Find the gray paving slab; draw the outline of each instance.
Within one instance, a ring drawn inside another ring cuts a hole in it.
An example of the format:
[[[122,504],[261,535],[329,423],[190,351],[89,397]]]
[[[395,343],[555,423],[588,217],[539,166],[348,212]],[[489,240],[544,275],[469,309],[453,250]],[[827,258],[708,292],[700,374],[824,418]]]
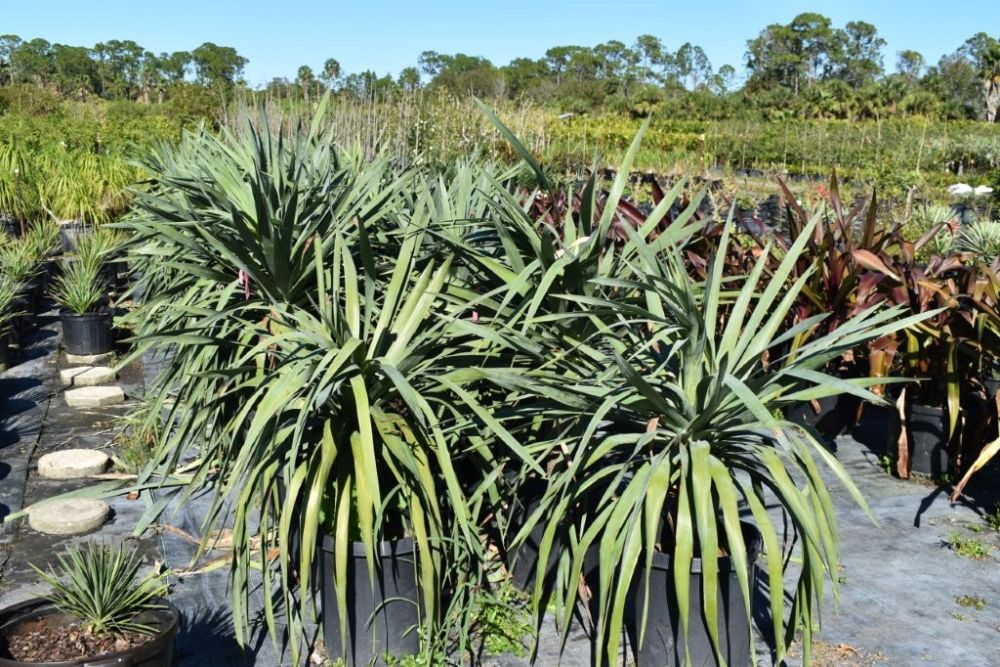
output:
[[[23,508],[23,494],[32,456],[42,433],[51,397],[55,390],[54,368],[60,339],[58,319],[52,312],[38,316],[36,320],[38,327],[36,331],[27,336],[21,348],[12,351],[8,368],[0,374],[0,519]],[[13,537],[13,527],[6,524],[0,524],[0,544],[7,544]]]

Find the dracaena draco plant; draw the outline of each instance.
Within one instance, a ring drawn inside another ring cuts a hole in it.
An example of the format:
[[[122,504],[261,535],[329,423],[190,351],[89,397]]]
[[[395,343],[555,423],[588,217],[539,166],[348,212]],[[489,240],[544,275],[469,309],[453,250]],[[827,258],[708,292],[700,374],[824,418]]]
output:
[[[881,401],[867,389],[876,379],[843,379],[824,372],[830,360],[896,328],[910,326],[927,315],[902,318],[903,309],[876,306],[846,317],[837,328],[803,342],[793,358],[766,365],[763,358],[826,317],[820,313],[787,328],[788,318],[815,268],[791,279],[820,220],[815,216],[773,265],[766,246],[748,276],[733,290],[723,276],[729,234],[728,225],[704,282],[691,281],[679,246],[664,247],[658,254],[640,252],[633,278],[613,280],[618,298],[566,295],[579,308],[560,317],[600,319],[601,329],[524,382],[523,410],[530,411],[529,394],[537,390],[537,418],[560,425],[551,441],[533,446],[563,450],[559,465],[550,471],[544,496],[513,542],[523,541],[536,526],[545,527],[538,558],[543,563],[554,557],[560,564],[560,577],[536,579],[531,602],[539,620],[549,599],[564,611],[566,629],[578,598],[578,584],[590,552],[599,552],[595,596],[598,613],[599,664],[617,664],[627,599],[636,586],[648,585],[647,574],[655,552],[670,553],[682,630],[703,610],[719,658],[717,621],[718,559],[722,552],[733,560],[745,609],[750,610],[748,547],[741,529],[741,504],[747,507],[762,537],[777,658],[782,661],[798,629],[802,632],[806,663],[827,580],[836,595],[838,558],[835,512],[820,468],[826,468],[867,512],[866,505],[845,471],[812,430],[780,419],[780,409],[798,402],[847,392],[875,402]],[[777,503],[798,538],[798,574],[786,569],[788,555],[767,507]],[[688,586],[690,563],[701,557],[704,595],[696,600]],[[583,354],[592,371],[580,376],[576,366],[557,367]],[[786,578],[791,575],[791,610],[786,613]],[[641,609],[639,627],[644,629],[646,609]]]
[[[485,197],[492,215],[484,221],[461,218],[456,221],[473,223],[447,247],[471,270],[482,290],[499,289],[505,292],[505,302],[526,315],[525,323],[537,315],[566,311],[567,303],[554,295],[591,293],[591,279],[618,275],[626,271],[638,252],[629,232],[663,245],[686,238],[700,222],[694,217],[704,191],[678,217],[669,217],[686,183],[682,179],[667,193],[659,192],[658,203],[645,215],[623,196],[629,184],[630,170],[649,123],[644,124],[632,142],[609,189],[601,189],[596,159],[589,178],[580,186],[555,180],[513,133],[481,102],[479,106],[511,145],[534,176],[535,187],[527,191],[514,177],[496,179],[501,184],[491,186]]]
[[[216,491],[205,528],[232,521],[234,542],[231,583],[234,623],[242,641],[250,625],[251,570],[260,568],[266,588],[278,587],[296,661],[312,596],[308,595],[319,533],[334,537],[336,602],[345,618],[348,543],[361,541],[372,568],[378,542],[406,535],[417,545],[421,618],[425,638],[448,635],[442,590],[457,591],[450,608],[462,611],[462,593],[473,590],[484,570],[485,548],[480,529],[495,494],[496,459],[515,459],[530,469],[533,460],[495,414],[503,390],[488,389],[490,367],[509,369],[514,354],[542,355],[543,351],[496,339],[493,313],[476,318],[466,296],[475,292],[448,261],[429,250],[445,227],[428,183],[379,159],[366,165],[343,158],[318,120],[286,136],[263,123],[220,137],[190,136],[175,150],[161,150],[145,166],[152,179],[126,224],[145,295],[137,317],[137,351],[168,343],[173,351],[157,384],[177,394],[154,459],[144,478],[166,474],[192,456],[191,483],[180,491],[181,498],[210,483]],[[267,597],[264,616],[275,637],[277,604]],[[457,203],[459,211],[475,204],[471,199]]]
[[[549,351],[542,358],[561,349],[574,349],[589,332],[594,332],[601,323],[584,318],[566,319],[560,315],[580,310],[566,296],[617,298],[616,280],[633,275],[635,263],[649,260],[666,247],[686,241],[702,225],[696,214],[704,192],[678,212],[684,182],[680,181],[667,194],[657,189],[657,203],[646,216],[623,199],[632,163],[645,133],[645,125],[634,139],[608,192],[599,192],[596,166],[582,186],[555,186],[534,157],[495,115],[483,109],[535,176],[536,188],[527,192],[510,172],[459,169],[450,183],[440,182],[434,191],[435,207],[445,225],[436,228],[440,252],[453,257],[454,264],[470,290],[461,294],[473,304],[472,316],[499,323],[503,337],[532,341],[522,347]],[[546,470],[557,464],[562,450],[543,448],[537,466],[522,466],[517,459],[499,462],[504,466],[503,510],[497,514],[500,544],[507,552],[515,546],[509,540],[517,530],[518,507],[530,506]],[[560,426],[534,419],[521,408],[516,392],[507,398],[503,409],[507,422],[525,442],[545,439]],[[576,357],[572,364],[579,376],[597,372],[585,355]],[[549,337],[543,342],[533,341],[539,323],[544,323]],[[565,196],[551,194],[554,187],[566,187]]]

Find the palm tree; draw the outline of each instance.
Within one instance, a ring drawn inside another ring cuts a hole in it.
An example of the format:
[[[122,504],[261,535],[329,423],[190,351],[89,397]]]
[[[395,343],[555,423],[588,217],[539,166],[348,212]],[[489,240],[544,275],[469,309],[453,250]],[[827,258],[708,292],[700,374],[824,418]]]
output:
[[[304,65],[299,67],[297,74],[297,80],[303,91],[303,98],[305,103],[308,104],[309,100],[309,90],[313,85],[315,78],[313,71],[309,66]]]
[[[332,88],[335,82],[341,76],[341,65],[335,58],[329,58],[324,62],[322,74],[319,76],[326,84],[328,88]]]
[[[986,121],[992,123],[998,121],[998,111],[1000,111],[1000,43],[993,43],[982,55],[980,72],[983,82],[983,87],[986,104]]]

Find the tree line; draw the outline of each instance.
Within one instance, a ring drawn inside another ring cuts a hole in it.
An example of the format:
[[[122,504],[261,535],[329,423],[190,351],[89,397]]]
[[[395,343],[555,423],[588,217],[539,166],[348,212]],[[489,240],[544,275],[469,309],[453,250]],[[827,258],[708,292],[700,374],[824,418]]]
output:
[[[309,101],[326,90],[366,99],[425,89],[497,99],[525,100],[566,113],[611,111],[643,116],[658,110],[676,117],[718,119],[749,115],[771,119],[788,117],[857,119],[920,115],[937,118],[997,121],[1000,104],[1000,40],[981,31],[931,65],[915,50],[901,50],[887,68],[884,40],[870,22],[851,21],[839,28],[821,13],[802,13],[787,24],[770,24],[748,41],[742,70],[728,64],[714,67],[702,48],[689,42],[672,49],[654,35],[641,35],[630,45],[614,40],[593,46],[568,45],[552,47],[540,59],[518,58],[502,66],[480,56],[423,51],[416,63],[391,76],[369,70],[345,74],[336,58],[329,58],[316,70],[305,64],[291,77],[276,77],[261,89],[269,97]],[[171,85],[185,82],[208,87],[246,86],[241,76],[247,60],[233,48],[206,43],[191,51],[153,54],[132,41],[109,41],[90,48],[53,44],[41,39],[25,41],[14,35],[0,36],[0,86],[18,83],[47,87],[67,96],[159,101],[170,95]]]
[[[41,37],[23,41],[18,35],[0,35],[0,86],[27,84],[51,89],[69,98],[82,99],[94,95],[109,99],[123,99],[147,102],[163,101],[171,85],[189,81],[207,87],[231,87],[241,82],[243,69],[248,61],[233,48],[207,42],[190,51],[153,53],[132,40],[111,40],[99,43],[90,48],[49,42]]]

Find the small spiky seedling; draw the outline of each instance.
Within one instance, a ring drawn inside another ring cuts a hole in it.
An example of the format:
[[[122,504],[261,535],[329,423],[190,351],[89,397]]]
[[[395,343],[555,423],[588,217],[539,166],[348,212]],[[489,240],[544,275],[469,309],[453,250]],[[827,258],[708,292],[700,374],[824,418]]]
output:
[[[61,274],[56,279],[52,292],[55,299],[58,303],[73,312],[79,314],[92,312],[104,296],[104,287],[99,267],[80,260],[75,261],[63,261],[61,267]]]
[[[30,245],[22,240],[16,240],[0,246],[0,273],[17,282],[26,282],[38,272],[38,262]]]
[[[958,251],[972,253],[988,263],[1000,256],[1000,223],[989,221],[979,221],[963,229],[956,240],[955,246]]]
[[[105,264],[122,244],[124,236],[120,231],[108,228],[101,227],[80,239],[77,244],[76,253],[78,260],[89,267],[99,268]]]
[[[91,544],[84,550],[69,546],[67,557],[60,556],[58,570],[43,571],[32,565],[43,581],[51,586],[52,590],[45,598],[61,611],[81,620],[86,629],[95,636],[124,633],[128,631],[149,634],[157,632],[154,627],[136,622],[136,618],[141,612],[162,607],[155,600],[166,593],[165,573],[152,572],[139,580],[137,576],[141,562],[135,549],[102,544]]]
[[[8,332],[14,319],[19,313],[15,305],[15,299],[17,295],[17,283],[1,273],[0,274],[0,336]]]
[[[25,237],[25,241],[36,260],[42,260],[56,254],[60,246],[60,232],[58,224],[50,221],[43,221],[35,224],[29,229]]]

